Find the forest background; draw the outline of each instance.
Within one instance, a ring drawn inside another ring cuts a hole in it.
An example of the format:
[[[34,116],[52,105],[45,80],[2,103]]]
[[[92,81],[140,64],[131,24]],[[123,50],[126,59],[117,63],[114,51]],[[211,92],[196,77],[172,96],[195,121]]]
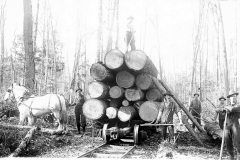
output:
[[[240,33],[238,28],[240,23],[240,1],[236,0],[160,0],[73,0],[69,1],[65,0],[1,0],[0,28],[1,32],[0,75],[0,92],[1,99],[12,82],[24,84],[30,88],[38,95],[43,95],[47,93],[57,93],[66,94],[71,87],[74,91],[78,86],[84,89],[87,97],[87,85],[93,80],[89,74],[89,69],[92,64],[98,61],[102,61],[105,53],[112,49],[116,48],[124,52],[126,51],[125,36],[127,19],[130,15],[134,17],[135,36],[137,49],[143,50],[152,60],[157,67],[160,73],[159,77],[169,83],[176,95],[185,103],[190,100],[194,92],[200,92],[200,100],[211,99],[216,105],[218,98],[222,95],[226,96],[230,90],[240,91],[240,62],[240,45],[239,41]],[[30,43],[25,43],[27,36]],[[32,65],[36,67],[28,67]]]

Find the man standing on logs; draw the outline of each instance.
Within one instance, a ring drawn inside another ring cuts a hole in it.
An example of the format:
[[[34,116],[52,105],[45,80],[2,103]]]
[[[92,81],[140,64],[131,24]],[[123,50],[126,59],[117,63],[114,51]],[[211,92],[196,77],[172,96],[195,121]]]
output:
[[[83,133],[85,132],[86,124],[86,119],[83,113],[83,111],[82,107],[85,101],[83,94],[81,93],[82,91],[82,89],[78,88],[76,91],[76,101],[75,106],[76,104],[75,109],[75,114],[76,122],[79,135],[81,133],[80,130],[80,126],[82,126]],[[81,118],[81,123],[80,121]]]
[[[201,103],[198,98],[199,98],[199,94],[197,93],[195,93],[194,95],[194,99],[195,100],[191,101],[189,109],[189,111],[199,124],[201,125],[201,116],[202,108]],[[193,129],[195,129],[195,124],[192,125]]]
[[[134,35],[135,31],[133,27],[133,24],[132,23],[134,19],[131,15],[127,20],[128,20],[127,25],[126,40],[126,47],[127,47],[126,51],[128,52],[128,48],[129,44],[131,46],[131,50],[136,50],[135,41]]]
[[[173,116],[174,112],[176,113],[179,119],[180,123],[181,126],[182,122],[182,118],[180,110],[177,105],[172,99],[173,94],[172,96],[171,92],[168,92],[164,93],[164,102],[162,103],[161,104],[157,118],[155,123],[169,124],[173,124]],[[174,133],[174,126],[172,125],[170,126],[163,126],[162,129],[162,135],[164,140],[166,140],[167,129],[168,127],[169,135],[169,141],[171,142],[173,141]]]
[[[225,105],[226,98],[222,96],[222,97],[219,98],[220,104],[219,103],[217,110],[216,108],[215,113],[216,111],[214,119],[216,122],[217,118],[218,116],[219,124],[220,128],[223,129],[223,127],[226,111],[225,112],[224,108],[226,104]]]
[[[230,104],[224,107],[224,108],[227,112],[228,115],[227,116],[225,131],[225,136],[224,136],[226,144],[226,147],[231,159],[233,160],[234,158],[234,152],[233,143],[235,143],[235,146],[237,150],[238,156],[237,154],[237,159],[240,159],[240,128],[238,119],[240,118],[240,105],[237,101],[237,97],[239,93],[231,91],[230,90],[230,94],[226,97],[229,98],[230,98]]]

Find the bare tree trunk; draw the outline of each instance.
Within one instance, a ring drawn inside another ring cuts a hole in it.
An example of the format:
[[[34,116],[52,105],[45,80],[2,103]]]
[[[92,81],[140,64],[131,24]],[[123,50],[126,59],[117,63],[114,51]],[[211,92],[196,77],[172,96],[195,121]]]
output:
[[[33,42],[34,54],[36,54],[36,48],[37,50],[36,42],[37,38],[38,24],[38,20],[39,6],[39,0],[37,2],[37,11],[36,15],[35,26],[34,37]]]
[[[229,93],[229,80],[228,65],[228,61],[226,48],[225,35],[224,30],[224,26],[222,18],[221,8],[219,0],[218,1],[218,5],[219,17],[220,27],[222,35],[222,49],[224,56],[223,54],[224,58],[224,73],[225,89],[225,95],[226,97]],[[229,100],[230,99],[226,100],[229,101]]]
[[[119,43],[118,45],[119,41],[118,43],[119,39],[119,0],[114,0],[116,1],[115,6],[116,4],[116,35],[117,33],[116,37],[115,48],[118,49],[119,47]]]
[[[45,94],[47,92],[48,86],[48,59],[50,58],[48,58],[50,50],[49,37],[49,25],[47,20],[47,50],[45,60],[45,85],[44,90],[45,88]]]
[[[24,14],[24,27],[23,31],[24,39],[24,46],[26,58],[25,65],[26,70],[25,75],[25,85],[32,90],[34,90],[35,78],[35,66],[34,57],[33,46],[32,31],[33,27],[32,16],[32,5],[31,0],[23,0]]]
[[[104,0],[99,0],[99,8],[98,12],[99,10],[98,16],[99,14],[98,21],[99,19],[98,24],[99,22],[98,26],[99,24],[98,29],[98,33],[97,37],[98,35],[97,42],[97,55],[96,62],[100,61],[101,60],[102,48],[102,20],[103,8],[102,10],[103,3],[102,5],[103,1]]]

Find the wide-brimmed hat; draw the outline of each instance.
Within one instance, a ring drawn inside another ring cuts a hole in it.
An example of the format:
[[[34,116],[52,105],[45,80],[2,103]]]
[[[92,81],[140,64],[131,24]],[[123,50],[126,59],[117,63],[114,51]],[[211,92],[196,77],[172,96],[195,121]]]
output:
[[[193,96],[198,95],[199,97],[199,93],[194,93]]]
[[[134,19],[134,18],[135,17],[131,16],[127,18],[127,20]]]
[[[78,89],[77,88],[75,92],[79,91],[82,92],[82,90],[83,89],[79,88]]]
[[[232,97],[234,95],[238,95],[239,93],[235,91],[230,90],[229,93],[230,94],[226,97],[228,98]]]
[[[222,95],[219,99],[219,100],[223,99],[225,102],[226,98],[223,96]]]
[[[165,97],[167,95],[172,96],[174,95],[170,92],[168,91],[163,94]]]

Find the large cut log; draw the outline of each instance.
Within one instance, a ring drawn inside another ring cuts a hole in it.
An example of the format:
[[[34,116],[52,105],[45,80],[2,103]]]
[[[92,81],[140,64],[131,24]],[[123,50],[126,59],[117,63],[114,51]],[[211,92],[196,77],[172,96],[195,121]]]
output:
[[[141,90],[137,88],[138,89],[134,89],[130,88],[132,89],[126,89],[125,92],[125,98],[129,101],[138,101],[143,99],[144,98],[144,94]]]
[[[113,119],[117,118],[118,108],[112,107],[108,107],[106,110],[106,115],[109,119]]]
[[[138,73],[146,73],[153,76],[153,77],[157,77],[158,73],[158,71],[156,67],[155,67],[153,63],[147,55],[142,51],[138,50],[133,50],[135,51],[131,51],[125,54],[125,62],[128,68],[137,72]]]
[[[181,102],[177,97],[173,96],[173,98],[178,105],[185,113],[188,117],[196,126],[199,130],[199,131],[204,132],[205,132],[198,122],[196,120],[190,113],[187,109]],[[153,79],[154,84],[156,85],[157,89],[161,90],[163,86],[165,89],[166,90],[172,93],[173,94],[174,94],[173,91],[172,92],[170,88],[163,80],[159,80],[156,78],[152,77]]]
[[[95,63],[91,66],[90,70],[90,74],[95,80],[103,82],[113,82],[113,81],[115,78],[112,72],[107,69],[103,64],[99,63]]]
[[[163,94],[157,89],[155,88],[151,89],[146,93],[146,99],[149,101],[158,101],[162,102],[164,98]]]
[[[118,86],[114,86],[110,88],[109,93],[110,97],[115,99],[119,98],[122,98],[124,95],[124,89],[122,87]]]
[[[134,75],[133,75],[130,73],[126,71],[121,71],[117,73],[116,80],[117,84],[121,87],[125,88],[129,88],[133,86],[135,82],[135,78]]]
[[[141,73],[143,74],[139,74],[136,78],[136,81],[135,82],[136,86],[142,90],[148,90],[155,87],[153,82],[152,80],[152,76],[150,76],[150,75],[146,73]]]
[[[103,118],[106,114],[107,102],[103,100],[94,99],[90,99],[86,101],[83,106],[83,114],[89,119],[93,120],[97,120]]]
[[[218,122],[205,122],[204,128],[208,134],[209,135],[214,139],[222,139],[223,131],[220,127]]]
[[[27,146],[31,140],[33,136],[33,135],[35,132],[37,128],[38,127],[34,127],[30,129],[24,138],[21,142],[17,149],[8,157],[17,157]]]
[[[89,94],[91,98],[95,98],[104,99],[108,97],[109,95],[109,86],[101,82],[95,81],[91,83],[88,88]]]
[[[124,55],[120,50],[114,49],[112,50],[111,50],[107,53],[105,55],[104,62],[107,68],[112,69],[110,70],[115,70],[119,71],[124,69],[125,68],[126,68],[124,60]]]
[[[129,106],[129,101],[125,99],[125,100],[122,101],[122,105],[125,106]]]
[[[119,108],[118,113],[118,117],[120,121],[125,122],[126,122],[130,120],[134,119],[138,117],[138,114],[135,108],[131,106],[123,106]]]
[[[156,120],[156,119],[158,115],[159,110],[161,106],[161,102],[145,101],[147,102],[142,103],[140,106],[139,111],[139,115],[141,119],[147,122],[151,122],[155,120]]]

